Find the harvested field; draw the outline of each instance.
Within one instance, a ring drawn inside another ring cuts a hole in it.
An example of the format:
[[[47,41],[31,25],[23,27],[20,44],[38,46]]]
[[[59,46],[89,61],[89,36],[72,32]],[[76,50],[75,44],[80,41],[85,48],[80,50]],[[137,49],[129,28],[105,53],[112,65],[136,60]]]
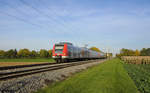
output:
[[[47,62],[0,62],[0,67],[7,66],[12,66],[21,65],[25,65],[38,64],[49,63]]]
[[[131,64],[150,64],[150,56],[124,56],[120,58],[126,63]]]
[[[6,58],[8,59],[0,59],[0,63],[3,62],[55,62],[55,60],[51,58],[20,58],[12,59]]]

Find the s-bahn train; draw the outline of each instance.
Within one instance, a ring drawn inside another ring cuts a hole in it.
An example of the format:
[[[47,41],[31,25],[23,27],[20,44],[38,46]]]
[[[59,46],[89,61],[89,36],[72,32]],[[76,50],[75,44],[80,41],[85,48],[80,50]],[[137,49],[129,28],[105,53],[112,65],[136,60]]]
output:
[[[66,62],[72,60],[82,60],[95,59],[104,58],[106,57],[105,53],[101,52],[99,52],[93,51],[84,47],[85,48],[79,47],[77,47],[72,44],[73,43],[65,42],[61,42],[59,43],[54,45],[53,49],[52,56],[56,61],[56,62],[60,63],[58,62]]]

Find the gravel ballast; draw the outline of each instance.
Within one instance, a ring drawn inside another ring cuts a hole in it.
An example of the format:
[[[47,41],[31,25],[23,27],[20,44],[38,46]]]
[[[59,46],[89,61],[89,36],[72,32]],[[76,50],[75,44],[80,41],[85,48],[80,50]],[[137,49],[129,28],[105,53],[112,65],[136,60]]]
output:
[[[0,93],[31,93],[37,91],[37,90],[47,86],[48,85],[52,84],[52,83],[57,81],[61,81],[65,79],[73,74],[77,72],[79,72],[88,68],[92,66],[96,65],[105,61],[106,60],[100,60],[102,61],[93,62],[89,63],[76,66],[69,67],[57,70],[44,72],[36,74],[26,76],[12,79],[5,81],[0,81]]]

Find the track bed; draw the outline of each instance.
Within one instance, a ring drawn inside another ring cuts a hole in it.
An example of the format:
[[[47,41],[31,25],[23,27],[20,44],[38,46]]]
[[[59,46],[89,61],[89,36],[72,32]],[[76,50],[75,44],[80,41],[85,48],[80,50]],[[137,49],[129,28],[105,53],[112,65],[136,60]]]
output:
[[[55,70],[64,68],[73,66],[85,64],[93,62],[98,62],[95,60],[90,60],[88,61],[81,61],[77,62],[61,63],[48,63],[34,64],[22,65],[8,66],[0,67],[0,80],[5,80],[13,78],[21,77],[23,76],[30,75],[43,72]]]

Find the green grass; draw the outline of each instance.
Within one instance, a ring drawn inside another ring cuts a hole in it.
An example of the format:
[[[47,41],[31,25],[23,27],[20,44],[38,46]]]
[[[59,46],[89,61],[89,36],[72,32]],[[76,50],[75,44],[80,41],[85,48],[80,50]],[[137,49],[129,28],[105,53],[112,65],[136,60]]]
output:
[[[49,86],[44,89],[39,90],[38,93],[138,93],[135,85],[131,79],[128,75],[126,71],[123,66],[123,63],[118,59],[112,59],[114,60],[106,61],[106,62],[94,67],[90,68],[86,70],[76,74],[69,78],[64,81],[60,82],[54,83],[53,84]]]
[[[133,80],[135,83],[137,87],[140,92],[141,93],[150,93],[150,65],[145,65],[141,64],[137,65],[133,64],[124,64],[125,69],[127,70],[130,76]]]
[[[0,59],[0,62],[54,62],[54,59],[50,58],[33,58],[35,59],[31,58],[30,59],[28,58],[24,59]]]

